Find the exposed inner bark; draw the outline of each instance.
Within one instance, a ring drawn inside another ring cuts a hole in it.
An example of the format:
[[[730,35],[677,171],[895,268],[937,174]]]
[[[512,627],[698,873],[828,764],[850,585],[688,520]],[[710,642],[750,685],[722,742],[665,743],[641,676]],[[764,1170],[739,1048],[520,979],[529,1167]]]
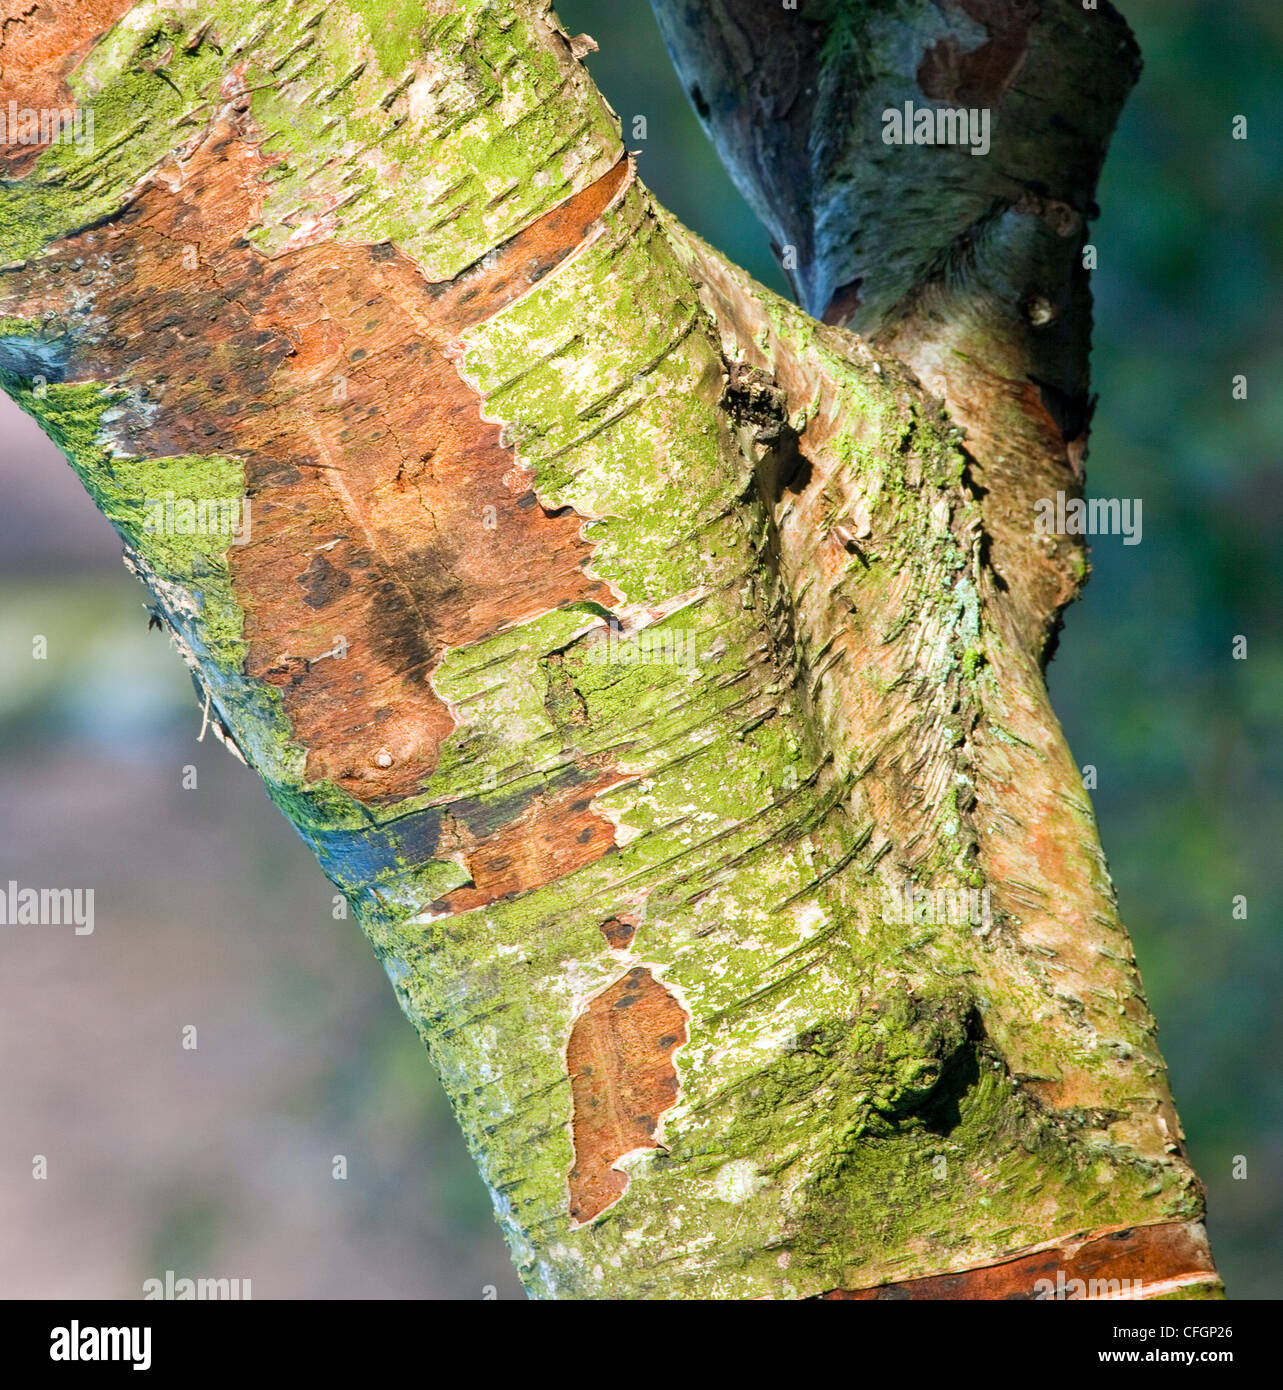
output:
[[[1108,1299],[1135,1297],[1140,1287],[1170,1295],[1218,1283],[1201,1223],[1143,1227],[1090,1235],[997,1265],[958,1274],[915,1280],[856,1291],[836,1291],[823,1296],[833,1300]]]
[[[1037,0],[946,0],[942,8],[963,13],[983,27],[987,35],[978,47],[966,50],[952,33],[926,50],[916,74],[923,94],[933,99],[970,106],[988,107],[999,105],[1027,60],[1031,27],[1041,10]]]
[[[679,1086],[673,1055],[688,1039],[687,1016],[680,1004],[648,968],[637,965],[589,1003],[574,1024],[566,1053],[574,1103],[573,1122],[575,1162],[570,1174],[570,1216],[578,1223],[587,1223],[619,1199],[627,1188],[627,1174],[613,1165],[627,1154],[659,1147],[661,1116],[676,1103]]]
[[[108,331],[79,335],[63,372],[155,383],[120,425],[135,447],[157,456],[217,453],[243,460],[252,516],[248,540],[230,551],[234,589],[247,614],[248,674],[279,688],[313,780],[330,779],[365,803],[393,801],[418,790],[455,721],[430,684],[442,650],[476,641],[536,613],[579,599],[610,603],[610,591],[582,571],[589,549],[580,536],[581,518],[544,509],[498,427],[480,418],[477,398],[451,362],[453,339],[527,290],[577,246],[624,183],[626,162],[504,245],[484,264],[441,286],[425,282],[417,267],[392,246],[340,247],[326,241],[267,260],[244,239],[261,214],[261,179],[271,164],[233,123],[222,123],[171,173],[164,171],[114,223],[67,239],[12,280],[12,311],[24,317],[69,316],[81,287],[78,266],[93,265],[97,315]],[[341,638],[347,657],[330,655]]]
[[[11,101],[19,113],[34,112],[38,129],[42,111],[47,119],[54,110],[69,110],[76,105],[65,80],[96,39],[131,8],[134,0],[41,0],[37,3],[8,0],[0,9],[0,87],[6,108]],[[16,133],[10,129],[7,140],[0,142],[0,177],[15,178],[27,172],[50,142],[46,139],[28,139],[25,124]]]

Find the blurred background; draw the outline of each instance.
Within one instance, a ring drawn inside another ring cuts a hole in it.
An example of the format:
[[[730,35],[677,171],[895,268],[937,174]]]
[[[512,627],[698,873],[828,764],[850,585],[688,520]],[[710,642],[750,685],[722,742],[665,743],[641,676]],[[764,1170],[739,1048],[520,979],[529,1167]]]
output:
[[[0,880],[96,887],[94,934],[49,927],[0,931],[0,1297],[139,1297],[146,1277],[252,1277],[254,1297],[522,1298],[487,1201],[425,1056],[355,923],[332,918],[330,886],[251,774],[199,733],[200,714],[186,671],[160,632],[148,630],[143,591],[123,570],[117,539],[34,424],[0,396]],[[1078,762],[1095,766],[1102,837],[1160,1030],[1193,1161],[1208,1186],[1212,1242],[1231,1297],[1277,1297],[1283,1285],[1283,799],[1283,647],[1280,604],[1283,305],[1283,7],[1274,0],[1122,0],[1147,62],[1111,152],[1099,198],[1095,387],[1100,394],[1089,463],[1089,490],[1144,500],[1144,542],[1099,538],[1086,596],[1070,611],[1050,685]],[[686,223],[781,293],[786,289],[759,230],[697,126],[642,0],[561,0],[563,23],[599,40],[588,66],[622,119],[647,116],[641,176]],[[1248,400],[1232,400],[1231,378],[1248,376]],[[1230,139],[1233,116],[1247,116],[1248,140]],[[34,1154],[47,1157],[48,1179],[32,1181]],[[184,1026],[197,1026],[197,1050],[182,1049]],[[47,659],[32,659],[34,636],[47,638]],[[1238,635],[1247,638],[1247,660],[1231,659]]]

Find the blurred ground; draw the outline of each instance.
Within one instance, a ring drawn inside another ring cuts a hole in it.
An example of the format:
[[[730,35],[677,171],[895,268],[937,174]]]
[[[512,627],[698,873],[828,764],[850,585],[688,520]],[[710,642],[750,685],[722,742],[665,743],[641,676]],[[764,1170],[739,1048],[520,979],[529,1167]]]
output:
[[[200,715],[183,665],[147,622],[142,591],[124,572],[114,536],[36,427],[0,397],[0,880],[96,887],[96,931],[0,927],[0,1297],[137,1297],[147,1276],[252,1277],[255,1297],[443,1297],[522,1296],[480,1183],[421,1048],[354,923],[331,918],[331,888],[253,777],[212,741],[196,744]],[[1123,0],[1146,54],[1147,72],[1126,113],[1101,189],[1095,383],[1101,394],[1088,477],[1095,494],[1144,498],[1143,544],[1098,541],[1093,582],[1070,616],[1052,675],[1053,694],[1080,763],[1096,765],[1102,836],[1149,991],[1195,1162],[1209,1187],[1213,1241],[1232,1296],[1278,1297],[1283,1227],[1283,938],[1280,934],[1283,663],[1278,589],[1283,403],[1277,307],[1283,297],[1283,181],[1279,148],[1283,11],[1273,0],[1240,0],[1231,19],[1215,0]],[[622,118],[648,115],[641,174],[682,219],[777,289],[784,288],[760,233],[695,124],[641,0],[569,0],[558,7],[571,32],[588,29],[602,46],[588,64]],[[1228,140],[1231,116],[1249,115],[1249,141]],[[1230,376],[1249,375],[1249,401],[1230,400]],[[1248,635],[1249,660],[1230,661],[1230,641]],[[49,1179],[31,1180],[32,1155],[47,1155]],[[48,660],[32,660],[32,635],[48,637]],[[1248,896],[1248,920],[1232,919],[1230,898]],[[180,1029],[197,1026],[198,1050],[182,1050]],[[347,1156],[348,1179],[331,1178],[333,1155]],[[181,788],[183,765],[196,765],[197,789]]]

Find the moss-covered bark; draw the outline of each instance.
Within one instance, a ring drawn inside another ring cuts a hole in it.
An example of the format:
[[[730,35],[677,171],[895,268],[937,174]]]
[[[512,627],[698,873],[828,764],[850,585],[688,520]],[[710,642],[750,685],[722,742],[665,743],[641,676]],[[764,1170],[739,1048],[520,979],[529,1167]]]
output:
[[[1198,1221],[1202,1210],[1084,793],[1047,702],[1034,646],[1001,603],[954,425],[897,363],[757,287],[655,206],[625,161],[615,123],[546,7],[535,2],[244,4],[138,4],[81,53],[65,78],[70,99],[95,106],[98,152],[45,149],[0,196],[2,384],[55,438],[112,524],[207,694],[208,709],[349,899],[444,1081],[528,1288],[552,1296],[803,1297],[980,1268],[1084,1234]],[[148,499],[248,497],[254,530],[244,543],[149,528]],[[1155,1284],[1215,1288],[1209,1264],[1181,1248]],[[906,885],[938,894],[904,922],[893,909]],[[985,897],[981,916],[940,911]]]

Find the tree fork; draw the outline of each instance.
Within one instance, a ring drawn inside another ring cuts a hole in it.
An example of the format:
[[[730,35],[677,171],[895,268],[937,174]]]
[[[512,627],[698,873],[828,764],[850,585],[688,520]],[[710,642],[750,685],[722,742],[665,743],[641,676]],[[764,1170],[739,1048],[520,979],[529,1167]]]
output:
[[[928,300],[929,279],[879,290],[876,326],[848,294],[830,326],[761,289],[652,202],[623,151],[616,122],[545,3],[210,3],[4,5],[6,98],[94,111],[93,142],[11,148],[0,204],[0,361],[4,387],[54,438],[114,526],[202,690],[209,716],[255,771],[351,904],[442,1077],[529,1291],[559,1297],[745,1297],[1034,1295],[1044,1274],[1142,1280],[1146,1297],[1219,1294],[1161,1058],[1081,783],[1048,703],[1039,664],[1063,586],[1018,535],[1023,493],[1068,459],[1069,435],[1005,472],[975,437],[992,415],[981,396],[937,388],[926,365],[941,342],[993,347],[976,370],[1011,371],[987,299],[977,320]],[[990,62],[969,61],[979,0],[958,0],[918,16],[945,82],[993,83]],[[156,521],[155,501],[249,503],[251,526],[236,541]],[[1008,208],[989,217],[1002,239],[1042,243],[1046,217]],[[824,11],[853,34],[887,7],[830,4]],[[808,260],[805,308],[825,291]]]
[[[1135,38],[1109,0],[1087,9],[1079,0],[811,0],[792,10],[770,0],[651,0],[661,29],[691,100],[738,187],[762,220],[805,309],[826,321],[846,325],[910,367],[961,427],[993,564],[1022,644],[1042,651],[1087,574],[1085,547],[1079,538],[1035,534],[1029,522],[1038,498],[1080,494],[1091,412],[1088,365],[1092,319],[1087,234],[1099,174],[1120,110],[1141,69]],[[991,126],[991,148],[979,159],[968,144],[886,144],[886,116],[909,104],[919,109],[982,110]]]

